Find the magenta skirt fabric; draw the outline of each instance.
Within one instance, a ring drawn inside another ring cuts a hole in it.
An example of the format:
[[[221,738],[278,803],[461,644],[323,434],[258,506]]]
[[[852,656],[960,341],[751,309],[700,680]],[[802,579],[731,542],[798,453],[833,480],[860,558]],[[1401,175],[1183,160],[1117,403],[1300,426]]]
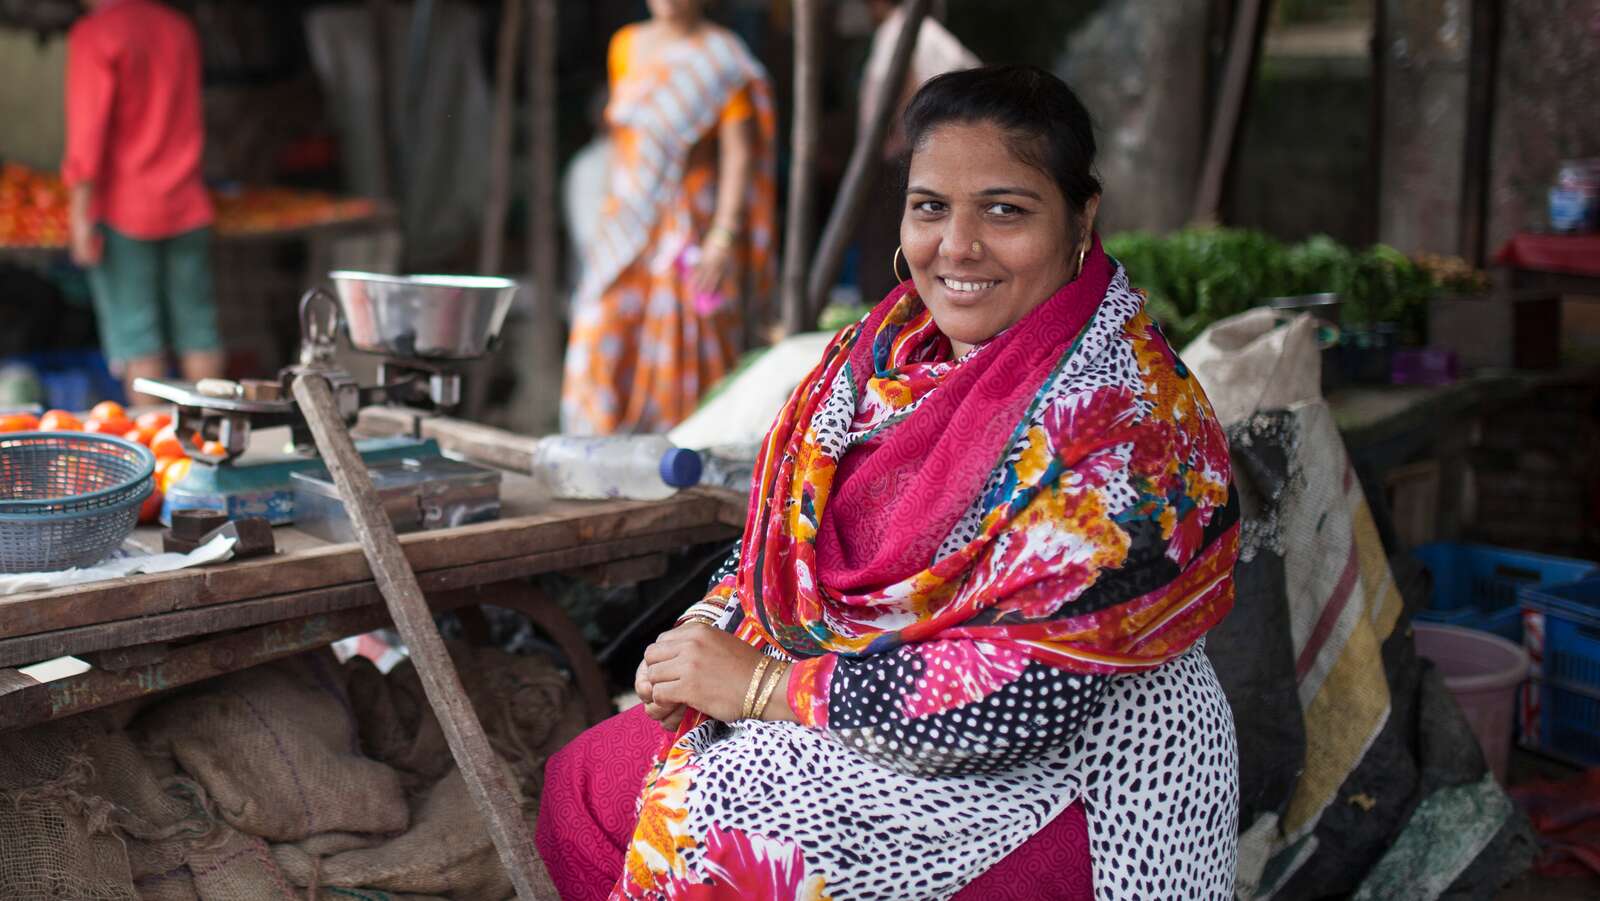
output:
[[[588,729],[548,761],[536,830],[537,847],[564,901],[604,901],[622,872],[625,850],[635,826],[637,801],[651,760],[668,736],[639,706]],[[956,901],[991,899],[998,901],[1091,901],[1093,894],[1087,823],[1081,804],[1075,803],[1028,841],[955,895]]]

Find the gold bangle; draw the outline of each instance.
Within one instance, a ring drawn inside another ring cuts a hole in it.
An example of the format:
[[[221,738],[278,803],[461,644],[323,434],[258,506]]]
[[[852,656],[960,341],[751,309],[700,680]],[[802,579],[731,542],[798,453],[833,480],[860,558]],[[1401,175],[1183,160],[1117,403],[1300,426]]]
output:
[[[752,716],[751,712],[761,685],[763,676],[774,659],[763,654],[752,675],[738,719],[748,719]]]
[[[677,625],[684,625],[692,623],[700,623],[710,627],[716,628],[716,620],[704,613],[698,613],[685,616],[679,621]]]
[[[776,687],[788,673],[788,663],[783,663],[772,668],[772,672],[758,699],[755,707],[752,713],[754,718],[763,720],[765,711]]]
[[[733,230],[722,226],[715,226],[708,230],[703,243],[709,246],[730,247],[735,243],[737,236]]]

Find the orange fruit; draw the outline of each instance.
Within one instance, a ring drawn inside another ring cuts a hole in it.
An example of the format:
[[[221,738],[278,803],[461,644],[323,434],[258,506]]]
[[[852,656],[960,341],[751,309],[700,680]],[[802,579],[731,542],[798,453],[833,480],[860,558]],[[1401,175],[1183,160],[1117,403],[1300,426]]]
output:
[[[163,504],[164,493],[158,488],[154,488],[142,504],[139,511],[138,522],[142,524],[152,523],[158,520]]]
[[[166,426],[172,424],[172,416],[164,411],[150,411],[140,415],[133,421],[140,430],[148,428],[152,434]]]
[[[150,448],[158,458],[169,456],[187,456],[189,447],[180,439],[174,425],[167,425],[158,431],[149,444]]]
[[[125,417],[116,417],[102,419],[92,418],[84,425],[84,431],[88,432],[115,435],[121,437],[136,429],[132,422]]]
[[[7,432],[31,431],[39,428],[39,419],[31,414],[22,413],[0,416],[0,433]]]
[[[92,420],[103,420],[126,419],[126,409],[120,404],[113,401],[102,401],[94,406],[87,417]]]
[[[186,457],[172,459],[161,475],[158,481],[158,489],[164,495],[170,493],[172,487],[182,481],[189,471],[192,461]]]
[[[54,409],[46,412],[39,422],[39,428],[44,431],[81,431],[83,427],[82,422],[70,412]]]

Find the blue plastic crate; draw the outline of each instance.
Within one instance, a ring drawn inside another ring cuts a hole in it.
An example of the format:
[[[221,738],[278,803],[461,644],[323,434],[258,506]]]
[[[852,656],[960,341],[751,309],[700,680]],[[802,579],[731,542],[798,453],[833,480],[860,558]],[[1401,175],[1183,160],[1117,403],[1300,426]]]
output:
[[[0,365],[15,363],[26,364],[37,373],[45,394],[42,406],[48,409],[60,409],[72,412],[83,412],[102,400],[126,401],[121,382],[111,372],[102,354],[96,349],[68,351],[49,351],[24,354],[0,360]]]
[[[1526,629],[1524,643],[1533,664],[1536,690],[1527,697],[1537,705],[1524,716],[1525,735],[1532,730],[1530,746],[1578,762],[1600,764],[1600,576],[1579,581],[1526,588],[1520,595]]]
[[[1522,641],[1522,626],[1517,592],[1528,587],[1569,582],[1600,572],[1600,563],[1483,545],[1437,541],[1417,548],[1411,552],[1426,566],[1433,584],[1426,608],[1416,614],[1419,620],[1460,626],[1491,632],[1514,642]]]

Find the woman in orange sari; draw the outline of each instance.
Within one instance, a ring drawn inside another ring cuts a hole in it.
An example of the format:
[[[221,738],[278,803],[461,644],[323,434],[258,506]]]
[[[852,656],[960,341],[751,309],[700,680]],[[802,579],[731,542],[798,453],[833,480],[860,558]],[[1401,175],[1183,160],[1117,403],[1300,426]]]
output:
[[[587,267],[575,299],[562,396],[562,431],[589,434],[664,431],[688,416],[704,392],[728,371],[737,355],[743,315],[769,294],[774,280],[774,121],[770,88],[764,71],[734,35],[702,18],[702,0],[649,0],[650,20],[623,27],[611,40],[608,64],[612,99],[605,113],[614,145],[598,238],[586,251]]]

